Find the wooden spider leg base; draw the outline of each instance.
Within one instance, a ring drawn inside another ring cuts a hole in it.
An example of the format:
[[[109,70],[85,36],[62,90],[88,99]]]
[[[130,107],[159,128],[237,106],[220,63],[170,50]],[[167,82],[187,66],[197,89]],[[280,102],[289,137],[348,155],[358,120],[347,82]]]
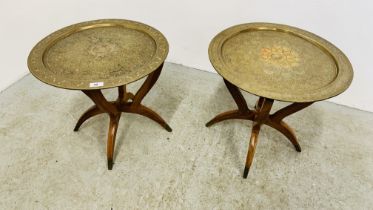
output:
[[[247,178],[248,173],[254,157],[256,146],[258,142],[258,136],[260,131],[261,125],[265,124],[277,130],[283,134],[295,147],[296,151],[301,152],[301,149],[293,130],[282,120],[286,117],[303,109],[312,104],[312,102],[298,103],[294,103],[290,105],[279,110],[273,114],[270,113],[274,100],[263,97],[259,98],[255,106],[255,110],[250,110],[247,105],[245,100],[238,88],[226,80],[224,78],[224,82],[238,107],[239,109],[225,112],[218,115],[206,124],[207,127],[219,122],[230,119],[242,119],[249,120],[253,121],[253,125],[250,140],[249,146],[243,177]]]
[[[115,143],[116,134],[118,127],[119,122],[122,112],[125,112],[139,114],[149,118],[159,124],[168,131],[171,132],[172,130],[168,124],[155,112],[149,108],[140,103],[153,86],[157,80],[161,72],[163,65],[163,63],[158,69],[149,75],[143,84],[135,95],[131,93],[126,91],[126,85],[118,87],[118,97],[116,101],[107,101],[100,89],[90,90],[82,90],[95,104],[84,113],[80,118],[75,126],[74,131],[78,131],[81,125],[88,119],[92,117],[102,113],[106,113],[109,115],[110,119],[108,134],[107,147],[107,153],[108,169],[111,170],[113,166],[113,155]]]

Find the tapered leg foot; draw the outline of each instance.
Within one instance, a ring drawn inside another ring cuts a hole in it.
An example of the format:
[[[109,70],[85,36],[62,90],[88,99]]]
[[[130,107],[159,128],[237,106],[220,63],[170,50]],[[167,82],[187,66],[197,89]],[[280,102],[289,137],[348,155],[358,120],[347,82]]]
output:
[[[172,132],[172,128],[167,124],[164,124],[163,126],[168,132]]]
[[[256,146],[258,142],[258,137],[260,130],[261,124],[254,122],[250,139],[249,147],[246,160],[244,174],[244,178],[246,178],[250,168],[252,164],[256,148]],[[246,174],[246,177],[245,176]]]
[[[297,152],[301,152],[301,148],[299,144],[298,145],[294,145]]]
[[[294,103],[283,108],[268,117],[270,118],[264,123],[279,131],[288,138],[288,140],[292,143],[296,150],[296,151],[301,152],[301,148],[298,142],[294,132],[283,120],[284,118],[301,110],[311,105],[314,102],[306,102],[302,103]]]
[[[103,113],[103,111],[99,109],[96,105],[95,105],[90,108],[84,113],[82,115],[79,119],[74,129],[74,131],[78,131],[81,125],[88,119],[99,114]]]
[[[134,107],[134,106],[126,104],[124,104],[118,109],[123,112],[133,113],[141,115],[151,119],[152,120],[156,122],[169,132],[173,132],[172,131],[171,127],[167,124],[163,118],[155,112],[149,108],[140,104]]]
[[[112,114],[110,117],[110,122],[108,134],[107,148],[107,152],[108,168],[110,170],[112,169],[113,161],[113,156],[115,144],[115,140],[119,122],[120,118],[121,115],[119,114],[113,116]]]
[[[243,178],[245,178],[246,179],[248,175],[249,171],[249,168],[245,167],[244,169]]]
[[[108,159],[108,170],[112,170],[113,166],[113,160],[112,159]]]
[[[266,122],[266,124],[282,133],[283,135],[287,137],[288,140],[292,143],[295,148],[295,149],[297,152],[301,152],[301,147],[297,140],[297,139],[294,132],[284,121],[279,122],[275,122],[270,120]]]

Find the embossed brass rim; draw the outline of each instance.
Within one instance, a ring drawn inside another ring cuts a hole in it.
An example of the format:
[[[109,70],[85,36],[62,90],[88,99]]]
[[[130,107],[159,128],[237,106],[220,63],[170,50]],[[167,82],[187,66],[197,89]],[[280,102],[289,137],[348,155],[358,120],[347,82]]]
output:
[[[298,28],[280,24],[268,23],[247,23],[231,27],[221,32],[214,37],[210,43],[209,48],[209,59],[213,66],[220,75],[227,80],[241,89],[255,95],[282,101],[293,102],[309,102],[323,100],[338,95],[347,89],[352,82],[353,72],[351,64],[343,52],[326,40],[314,34]],[[249,32],[252,31],[275,31],[287,33],[305,40],[310,43],[316,46],[331,58],[335,64],[337,69],[336,75],[333,81],[328,84],[324,87],[298,94],[293,94],[284,92],[280,93],[262,89],[250,84],[250,81],[244,81],[236,75],[232,75],[222,53],[222,49],[225,43],[233,37],[243,32]]]
[[[63,28],[54,32],[43,39],[38,43],[36,45],[31,51],[28,58],[28,67],[31,73],[37,78],[43,82],[53,86],[68,89],[84,90],[93,89],[102,89],[115,87],[127,84],[138,80],[146,76],[154,71],[163,63],[167,56],[168,52],[168,42],[161,32],[152,27],[142,23],[130,20],[116,19],[103,19],[101,20],[96,20],[78,23]],[[136,78],[131,78],[124,76],[126,75],[107,78],[100,81],[102,85],[98,87],[88,87],[92,80],[82,80],[81,78],[71,79],[66,79],[62,74],[54,74],[51,70],[50,72],[44,62],[44,54],[59,41],[75,33],[89,29],[96,28],[98,27],[122,27],[139,31],[151,37],[156,45],[156,49],[154,54],[148,62],[140,67],[142,74],[137,76]]]

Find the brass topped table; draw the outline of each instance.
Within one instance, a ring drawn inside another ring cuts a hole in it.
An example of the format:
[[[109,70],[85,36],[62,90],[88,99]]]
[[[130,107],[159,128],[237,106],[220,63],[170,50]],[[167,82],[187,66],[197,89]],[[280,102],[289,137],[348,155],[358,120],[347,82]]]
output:
[[[170,127],[156,112],[140,103],[153,86],[160,75],[164,61],[168,53],[168,44],[166,38],[157,30],[147,25],[134,21],[115,19],[108,19],[84,22],[72,25],[59,30],[41,40],[32,50],[28,58],[28,66],[32,74],[41,81],[60,88],[80,90],[90,98],[95,104],[82,115],[73,130],[77,131],[84,121],[96,115],[106,112],[110,118],[107,145],[107,153],[108,169],[112,170],[115,139],[118,125],[122,112],[134,113],[142,115],[151,119],[158,123],[168,131],[172,131]],[[100,89],[118,87],[118,97],[116,101],[107,102]],[[136,94],[131,93],[126,91],[126,85],[140,79],[147,76],[145,81]]]
[[[216,71],[223,77],[224,82],[238,107],[238,109],[222,113],[218,115],[206,124],[207,127],[224,120],[233,119],[242,119],[254,121],[243,176],[246,179],[253,159],[261,125],[265,124],[279,131],[288,138],[298,152],[301,152],[301,148],[293,131],[282,119],[310,105],[314,102],[333,97],[345,91],[351,83],[353,75],[352,67],[347,57],[336,47],[324,39],[304,30],[286,25],[267,23],[249,23],[233,26],[223,31],[213,38],[209,47],[209,58]],[[249,109],[239,89],[246,91],[259,97],[254,110]],[[292,102],[292,104],[271,114],[270,113],[274,100]]]

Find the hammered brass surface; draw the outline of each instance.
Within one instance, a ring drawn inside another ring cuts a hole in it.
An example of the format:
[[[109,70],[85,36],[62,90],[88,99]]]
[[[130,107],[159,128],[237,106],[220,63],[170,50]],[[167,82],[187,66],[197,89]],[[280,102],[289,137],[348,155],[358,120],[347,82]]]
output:
[[[235,85],[244,90],[253,94],[264,97],[283,101],[298,102],[308,102],[321,100],[332,97],[341,93],[350,85],[353,75],[352,67],[346,56],[337,48],[327,41],[309,32],[297,28],[284,25],[265,23],[250,23],[231,27],[220,33],[214,38],[210,44],[209,51],[209,57],[214,67],[220,75]]]
[[[137,80],[149,74],[155,70],[164,62],[168,52],[168,44],[166,39],[160,32],[153,28],[144,24],[132,21],[108,19],[85,22],[69,26],[51,34],[38,43],[31,52],[28,59],[28,65],[32,74],[42,81],[48,84],[63,88],[85,90],[83,89],[107,88],[121,86]],[[91,85],[95,83],[100,84],[97,86]]]

